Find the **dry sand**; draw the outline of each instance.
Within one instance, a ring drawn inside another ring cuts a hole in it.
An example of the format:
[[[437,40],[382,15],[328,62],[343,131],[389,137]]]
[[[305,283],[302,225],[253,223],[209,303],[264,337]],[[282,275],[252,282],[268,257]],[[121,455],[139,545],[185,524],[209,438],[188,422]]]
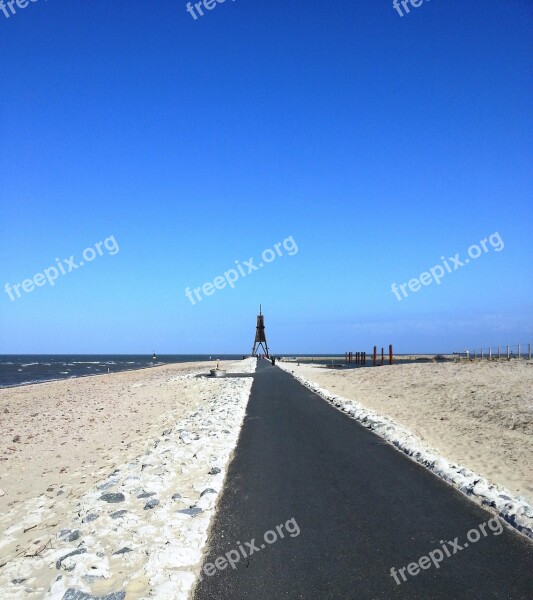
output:
[[[341,397],[357,401],[381,415],[389,417],[416,435],[445,458],[462,465],[516,494],[533,500],[533,362],[522,360],[489,362],[485,360],[455,363],[415,364],[336,370],[314,365],[290,365],[290,370]]]
[[[60,487],[68,494],[75,486],[92,484],[117,463],[124,462],[140,453],[149,439],[164,425],[164,417],[170,413],[176,416],[202,402],[202,398],[188,393],[177,395],[175,387],[165,385],[174,376],[211,369],[215,365],[211,362],[181,363],[141,370],[9,388],[0,389],[0,488],[5,494],[0,499],[0,515],[18,503],[47,492],[49,487],[56,494]]]
[[[226,461],[237,438],[252,380],[243,378],[218,379],[193,377],[214,367],[213,362],[170,364],[149,369],[4,389],[0,390],[0,584],[3,598],[44,598],[56,574],[55,561],[69,550],[69,543],[57,533],[62,528],[80,529],[82,538],[73,542],[71,550],[81,544],[88,552],[68,567],[75,570],[67,576],[76,588],[93,591],[83,575],[86,561],[99,562],[94,549],[114,544],[129,532],[129,541],[136,550],[128,554],[129,568],[122,574],[102,553],[100,571],[89,571],[103,576],[102,583],[94,582],[98,592],[111,592],[105,586],[126,587],[129,598],[145,597],[151,589],[173,580],[174,598],[186,597],[199,567],[200,553],[216,498],[215,493],[199,498],[208,483],[220,491]],[[104,479],[109,482],[111,492],[123,491],[128,499],[120,508],[127,508],[128,516],[120,525],[103,515],[99,521],[83,525],[82,517],[94,506],[101,510],[102,483]],[[144,511],[135,496],[142,485],[150,485],[162,501],[155,511]],[[165,527],[171,529],[172,555],[162,560],[158,545],[160,533]],[[206,514],[195,519],[176,513],[179,508],[188,509],[190,505],[202,506]],[[249,371],[251,363],[238,361],[220,364],[232,372]],[[64,573],[50,597],[62,599],[66,580]],[[221,467],[220,474],[210,477],[207,465],[213,461]],[[170,498],[174,486],[178,486],[183,495],[177,501]],[[203,432],[192,437],[176,423]],[[148,562],[142,540],[155,552]],[[135,581],[120,578],[134,571]],[[20,577],[25,578],[21,584],[11,581]],[[156,597],[167,598],[161,590]],[[120,466],[120,475],[111,475]],[[176,569],[176,556],[182,561]]]

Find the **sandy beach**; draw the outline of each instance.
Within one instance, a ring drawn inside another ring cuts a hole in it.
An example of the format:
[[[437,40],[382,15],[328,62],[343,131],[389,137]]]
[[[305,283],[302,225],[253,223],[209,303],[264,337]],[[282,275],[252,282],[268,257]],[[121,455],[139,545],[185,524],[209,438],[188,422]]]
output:
[[[0,390],[0,586],[3,598],[63,598],[69,588],[99,595],[125,590],[128,599],[145,597],[156,588],[159,598],[186,598],[194,582],[207,532],[227,463],[238,436],[252,382],[251,377],[215,379],[196,376],[214,366],[212,362],[167,365],[148,369]],[[255,368],[255,359],[221,364],[231,372],[251,373]],[[78,554],[63,560],[66,554],[79,550]]]
[[[340,397],[356,401],[379,414],[388,417],[414,434],[443,457],[465,466],[495,484],[502,486],[515,494],[533,500],[533,362],[525,361],[485,361],[410,364],[365,368],[335,370],[315,365],[280,363],[283,367]]]

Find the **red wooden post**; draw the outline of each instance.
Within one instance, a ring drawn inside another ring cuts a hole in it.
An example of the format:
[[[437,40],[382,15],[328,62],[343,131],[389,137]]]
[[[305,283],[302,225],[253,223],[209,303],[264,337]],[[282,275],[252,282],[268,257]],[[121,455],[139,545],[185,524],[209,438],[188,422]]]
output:
[[[382,346],[381,351],[381,366],[385,365],[384,364],[384,349]]]
[[[393,344],[389,345],[389,364],[392,365],[393,363],[393,349],[392,345]]]
[[[373,351],[373,366],[375,367],[377,363],[377,348],[378,347],[374,346]]]

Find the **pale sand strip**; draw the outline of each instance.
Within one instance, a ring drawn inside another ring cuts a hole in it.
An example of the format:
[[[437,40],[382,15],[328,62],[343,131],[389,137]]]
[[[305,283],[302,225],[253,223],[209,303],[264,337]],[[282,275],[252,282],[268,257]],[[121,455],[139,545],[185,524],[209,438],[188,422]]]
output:
[[[192,394],[175,394],[176,390],[165,384],[173,377],[195,372],[206,372],[215,365],[212,361],[173,364],[153,368],[10,388],[0,389],[0,487],[6,494],[0,498],[0,515],[18,503],[41,494],[56,495],[61,486],[67,495],[79,484],[91,485],[118,462],[124,462],[140,453],[144,448],[148,439],[164,428],[165,416],[172,411],[176,417],[186,409],[201,403],[202,399]],[[54,492],[46,492],[49,487],[54,487]],[[12,442],[19,435],[20,442]]]
[[[192,376],[213,366],[212,362],[171,365],[145,370],[0,390],[0,414],[2,418],[2,466],[0,486],[5,492],[0,519],[0,565],[0,584],[5,598],[62,598],[69,580],[71,587],[100,594],[126,589],[129,598],[145,598],[151,590],[157,589],[156,598],[185,598],[194,582],[216,497],[221,488],[225,465],[237,439],[251,386],[252,378],[211,380]],[[94,488],[95,482],[107,480],[110,492],[125,492],[124,503],[107,505],[98,500],[105,490]],[[144,501],[136,498],[143,491],[155,492],[160,506],[143,511]],[[80,537],[70,543],[56,534],[62,527],[81,530]],[[55,561],[79,546],[87,551],[55,569]],[[228,368],[234,372],[254,370],[255,360],[231,363]],[[30,547],[38,550],[51,539],[51,545],[34,558],[12,558],[22,550],[27,556]],[[194,519],[178,512],[193,505],[206,511]],[[89,524],[81,522],[93,510],[103,517]],[[111,552],[126,546],[134,551],[110,559]],[[108,515],[120,509],[129,511],[126,516],[116,521]],[[208,475],[208,466],[214,463],[222,469],[218,475]],[[215,490],[200,498],[208,483]],[[47,592],[59,572],[63,577]],[[199,432],[188,436],[183,427]],[[172,499],[173,492],[180,492],[183,497]],[[13,584],[11,580],[25,578],[25,582]],[[120,473],[108,478],[117,467]],[[21,442],[10,441],[18,434]]]
[[[417,439],[408,440],[409,432],[422,443],[422,455],[426,448],[450,462],[467,468],[491,483],[510,491],[522,503],[532,504],[533,495],[533,363],[523,360],[495,362],[483,361],[454,363],[414,364],[340,370],[327,369],[323,366],[286,363],[279,363],[281,367],[293,373],[339,407],[349,412],[392,442],[396,441],[394,429],[388,422],[380,423],[380,416],[391,420],[408,433],[399,436],[401,449],[417,451]],[[462,481],[461,475],[450,477],[460,488],[476,481],[470,475]],[[523,506],[518,513],[531,522],[531,509]],[[476,491],[484,495],[485,482],[479,482]],[[516,504],[511,509],[511,520],[514,519]],[[376,414],[367,416],[365,411],[372,411]],[[505,507],[497,506],[503,515]],[[496,505],[503,503],[497,498]]]

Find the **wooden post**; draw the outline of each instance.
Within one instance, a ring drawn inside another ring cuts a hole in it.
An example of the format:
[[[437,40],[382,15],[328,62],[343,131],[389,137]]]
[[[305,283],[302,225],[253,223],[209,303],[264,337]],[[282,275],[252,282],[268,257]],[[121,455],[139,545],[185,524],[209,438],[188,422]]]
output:
[[[360,354],[358,351],[356,354],[356,364],[360,364]]]
[[[510,348],[507,344],[506,349],[507,358],[509,361],[510,357]]]
[[[384,349],[382,346],[381,351],[381,366],[385,365],[384,364]]]
[[[483,348],[481,348],[480,353],[480,358],[483,359]]]
[[[389,365],[392,365],[393,363],[393,349],[392,345],[393,344],[389,345]]]
[[[377,348],[378,347],[374,346],[373,351],[373,366],[375,367],[377,363]]]
[[[521,346],[519,343],[518,348],[518,358],[522,357],[521,356]]]
[[[363,354],[363,363],[365,367],[366,365],[366,350]],[[531,359],[531,354],[530,357]]]

